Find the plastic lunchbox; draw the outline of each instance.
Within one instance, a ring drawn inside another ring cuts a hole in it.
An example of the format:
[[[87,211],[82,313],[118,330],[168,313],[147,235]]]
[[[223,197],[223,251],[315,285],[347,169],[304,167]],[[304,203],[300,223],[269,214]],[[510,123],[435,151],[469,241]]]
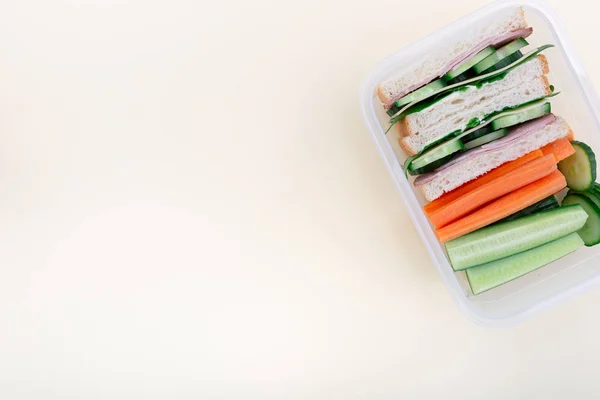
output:
[[[501,286],[476,296],[473,295],[463,272],[455,273],[446,257],[444,248],[437,240],[429,223],[422,210],[425,200],[421,194],[404,175],[402,168],[406,156],[399,147],[395,130],[385,135],[388,119],[375,93],[378,83],[399,70],[406,68],[452,37],[459,35],[468,35],[473,27],[516,7],[523,7],[528,24],[534,28],[534,33],[528,38],[531,48],[550,43],[556,46],[543,52],[548,57],[550,68],[549,80],[561,94],[552,99],[553,113],[565,117],[573,130],[577,139],[588,143],[596,152],[600,152],[600,102],[554,11],[546,4],[537,0],[500,0],[472,13],[382,60],[371,70],[363,84],[360,96],[361,108],[364,120],[410,215],[414,225],[442,279],[460,310],[473,321],[482,325],[505,325],[521,321],[600,282],[600,246],[581,249],[564,258]]]

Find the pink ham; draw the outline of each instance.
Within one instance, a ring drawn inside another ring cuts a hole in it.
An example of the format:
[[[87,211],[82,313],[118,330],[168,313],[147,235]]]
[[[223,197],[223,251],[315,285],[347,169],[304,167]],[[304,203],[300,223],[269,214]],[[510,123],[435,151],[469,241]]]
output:
[[[521,29],[493,37],[486,40],[474,48],[469,53],[464,53],[452,60],[443,70],[439,77],[441,77],[467,59],[473,56],[488,46],[498,47],[518,38],[521,37],[525,38],[532,34],[533,28],[530,27]],[[434,75],[429,77],[418,83],[409,87],[398,95],[391,101],[384,105],[387,110],[388,109],[393,106],[394,102],[409,93],[425,85],[439,76]]]
[[[556,120],[555,114],[548,114],[544,116],[522,124],[511,130],[509,134],[502,138],[492,142],[468,151],[432,172],[433,173],[424,174],[417,177],[414,182],[414,186],[419,186],[427,183],[436,178],[437,174],[446,171],[454,166],[467,161],[482,154],[494,151],[500,151],[510,145],[515,141],[520,139],[529,134],[534,133],[542,129]]]

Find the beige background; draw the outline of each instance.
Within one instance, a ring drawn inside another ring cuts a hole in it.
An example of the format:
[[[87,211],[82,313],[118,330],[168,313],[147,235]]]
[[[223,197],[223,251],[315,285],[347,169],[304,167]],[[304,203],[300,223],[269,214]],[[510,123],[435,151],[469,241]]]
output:
[[[358,90],[367,71],[383,57],[484,4],[480,1],[304,1],[82,0],[6,0],[0,3],[0,390],[1,399],[258,399],[281,398],[364,399],[597,399],[600,354],[599,287],[513,328],[487,330],[470,323],[455,307],[417,236],[359,115]],[[600,61],[597,38],[598,15],[582,0],[552,1],[596,88],[600,83]]]

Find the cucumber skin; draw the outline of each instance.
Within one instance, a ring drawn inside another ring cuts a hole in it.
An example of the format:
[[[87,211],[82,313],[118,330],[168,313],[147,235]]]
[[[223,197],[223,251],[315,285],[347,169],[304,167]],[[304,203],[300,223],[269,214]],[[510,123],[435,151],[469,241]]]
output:
[[[568,192],[567,191],[567,196],[573,194],[575,194],[586,197],[596,205],[600,210],[600,193],[596,192],[593,187],[588,191],[584,192],[576,191],[570,188]]]
[[[395,103],[390,109],[386,111],[386,114],[391,117],[397,113],[399,110],[400,112],[400,108],[395,106]]]
[[[545,244],[580,230],[584,225],[588,217],[583,207],[576,205],[568,207],[563,207],[541,212],[518,219],[486,227],[448,242],[445,246],[452,266],[455,271],[467,269],[520,253]]]
[[[427,151],[420,156],[411,161],[410,165],[408,167],[408,173],[411,175],[418,175],[431,172],[440,167],[449,161],[458,154],[464,150],[464,144],[459,141],[453,141],[451,140],[441,144],[438,146],[442,146],[439,151],[443,150],[444,144],[448,147],[450,147],[450,152],[445,151],[447,154],[430,162],[419,167],[419,159],[427,154]],[[417,165],[415,168],[415,163]]]
[[[461,138],[461,142],[466,143],[493,132],[490,125],[487,125]]]
[[[425,153],[415,159],[411,162],[411,166],[412,170],[423,169],[439,160],[446,158],[451,155],[464,150],[464,144],[459,141],[448,141],[435,150],[442,154],[442,157],[429,157],[434,159],[428,162],[427,163],[426,155],[429,153]],[[435,155],[435,152],[430,152]],[[425,161],[421,161],[424,159],[425,157]]]
[[[511,215],[495,223],[496,224],[513,220],[533,214],[543,211],[554,209],[560,207],[560,205],[554,194],[545,199]]]
[[[476,295],[511,281],[551,263],[579,249],[584,245],[583,241],[576,232],[562,238],[530,250],[502,259],[472,268],[466,270],[466,275],[474,295]]]
[[[452,79],[446,80],[447,85],[453,85],[457,83],[459,83],[468,79],[470,79],[474,76],[474,72],[470,71],[472,70],[468,70]]]
[[[567,176],[571,174],[566,171],[567,166],[566,161],[572,157],[576,157],[577,153],[574,154],[564,160],[560,161],[558,165],[558,168],[565,177],[567,182],[567,186],[571,189],[581,192],[588,191],[594,187],[597,176],[597,164],[595,154],[591,148],[586,144],[582,142],[576,141],[571,141],[571,143],[575,148],[579,147],[587,157],[590,164],[591,174],[591,178],[589,184],[590,185],[586,187],[575,185],[572,179]]]
[[[431,172],[448,162],[454,157],[462,151],[462,150],[457,151],[457,152],[449,154],[449,155],[437,160],[430,163],[421,168],[412,168],[412,165],[409,167],[408,172],[411,176],[414,176]]]
[[[589,215],[588,219],[583,227],[578,231],[581,237],[585,243],[586,247],[592,247],[600,243],[600,208],[590,199],[585,195],[573,193],[573,194],[568,195],[563,199],[562,208],[573,205],[573,204],[568,204],[572,201],[576,201],[574,204],[585,204],[591,211],[595,215]],[[592,223],[598,224],[597,231],[598,231],[594,237],[586,241],[586,233],[582,231]],[[565,206],[565,202],[567,203]]]

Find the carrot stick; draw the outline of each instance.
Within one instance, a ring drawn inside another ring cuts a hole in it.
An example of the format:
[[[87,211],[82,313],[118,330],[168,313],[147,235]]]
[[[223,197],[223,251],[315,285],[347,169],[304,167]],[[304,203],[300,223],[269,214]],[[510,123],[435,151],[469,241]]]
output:
[[[544,155],[553,154],[555,156],[557,163],[570,156],[575,153],[575,150],[567,137],[557,140],[541,148],[541,150]]]
[[[566,181],[563,175],[557,170],[547,176],[539,180],[508,194],[473,213],[442,228],[436,231],[436,235],[442,243],[459,237],[493,223],[527,207],[549,196],[558,192],[566,187]]]
[[[573,141],[575,140],[575,136],[573,131],[571,130],[569,130],[569,134],[568,134],[567,138],[569,141]]]
[[[469,192],[431,214],[429,218],[431,222],[436,228],[440,228],[468,214],[486,204],[503,196],[538,180],[548,175],[557,169],[557,163],[553,154],[548,155],[534,160],[511,171],[476,189]]]
[[[535,159],[543,156],[543,154],[540,150],[536,150],[513,161],[504,164],[496,168],[476,179],[465,184],[450,192],[446,193],[439,198],[424,206],[424,210],[427,215],[429,215],[467,193],[480,187],[509,172]]]

